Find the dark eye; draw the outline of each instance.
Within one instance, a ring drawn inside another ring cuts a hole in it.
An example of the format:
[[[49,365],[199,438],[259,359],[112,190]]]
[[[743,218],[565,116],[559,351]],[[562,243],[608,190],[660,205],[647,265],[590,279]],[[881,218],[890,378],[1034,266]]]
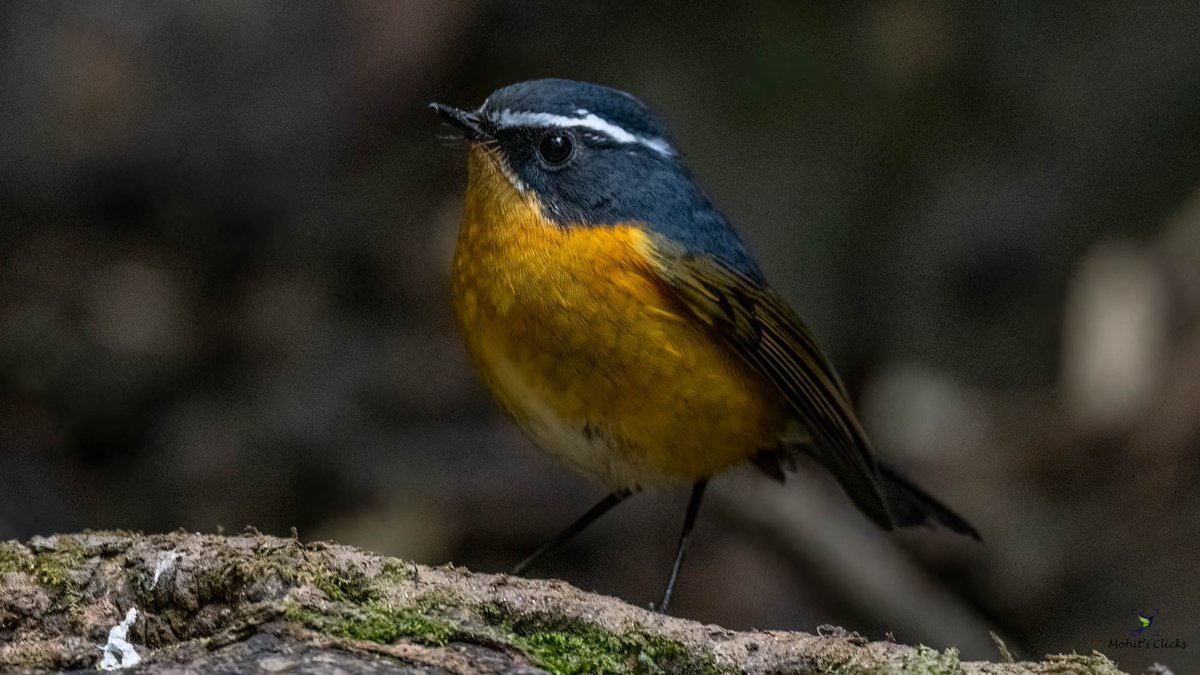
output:
[[[544,161],[551,165],[561,164],[571,157],[574,147],[574,142],[569,135],[561,133],[552,133],[543,137],[539,144],[538,151]]]

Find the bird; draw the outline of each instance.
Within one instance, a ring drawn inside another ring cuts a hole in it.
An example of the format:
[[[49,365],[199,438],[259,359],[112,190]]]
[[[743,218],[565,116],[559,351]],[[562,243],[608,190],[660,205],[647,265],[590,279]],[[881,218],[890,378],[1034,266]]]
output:
[[[1148,617],[1138,614],[1137,617],[1139,621],[1140,627],[1134,633],[1140,634],[1144,632],[1147,628],[1151,626],[1155,617],[1153,616]]]
[[[498,88],[473,110],[433,102],[430,106],[468,145],[466,194],[451,271],[451,293],[460,331],[473,367],[498,403],[538,447],[607,489],[607,496],[512,570],[518,575],[638,491],[674,485],[692,486],[668,582],[656,610],[667,613],[710,478],[746,461],[781,483],[802,452],[829,470],[859,510],[885,530],[918,525],[941,527],[979,540],[979,533],[965,520],[879,458],[854,411],[849,391],[805,323],[768,281],[730,221],[716,208],[684,163],[663,121],[636,97],[619,89],[567,79],[536,79]]]

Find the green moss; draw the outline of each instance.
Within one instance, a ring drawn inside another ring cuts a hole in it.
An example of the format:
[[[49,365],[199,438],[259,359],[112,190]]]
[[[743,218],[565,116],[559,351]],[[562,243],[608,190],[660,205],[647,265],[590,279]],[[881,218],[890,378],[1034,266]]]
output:
[[[363,571],[352,569],[335,569],[330,567],[323,556],[312,556],[306,551],[289,550],[284,554],[288,558],[278,568],[283,580],[294,585],[313,585],[323,592],[331,601],[362,605],[379,600],[382,594],[378,586],[378,580],[370,577]],[[303,557],[303,562],[297,565],[294,558],[298,555]],[[389,564],[385,563],[383,572],[387,572]],[[392,562],[393,566],[402,567],[398,562]]]
[[[73,622],[78,618],[78,607],[82,597],[82,588],[76,577],[86,560],[86,550],[76,538],[63,536],[57,538],[55,549],[35,553],[15,541],[0,542],[0,574],[13,573],[29,574],[36,582],[50,592],[55,609],[64,610]]]
[[[702,671],[681,665],[690,660],[689,653],[680,643],[639,633],[619,635],[595,628],[578,626],[569,630],[548,630],[534,631],[518,637],[516,642],[530,654],[535,662],[557,674],[603,673],[617,675],[623,673],[661,673],[667,669],[691,672],[715,672],[715,668],[705,667]]]
[[[381,577],[389,581],[398,583],[411,580],[415,577],[414,572],[406,565],[401,561],[393,559],[388,559],[383,562],[380,574]]]
[[[1091,655],[1069,654],[1048,655],[1046,658],[1044,672],[1049,673],[1060,673],[1074,675],[1126,675],[1109,658],[1096,650]]]
[[[835,660],[831,657],[817,658],[817,670],[824,675],[961,675],[963,671],[957,650],[952,648],[942,652],[920,644],[915,651],[903,657],[899,663],[882,664],[872,663],[861,663],[856,654],[848,660]]]
[[[238,558],[223,564],[214,566],[210,569],[198,570],[195,579],[197,601],[202,606],[212,603],[231,603],[237,601],[247,585],[256,580],[264,579],[269,574],[278,574],[278,569],[259,565],[251,560]]]
[[[426,615],[421,610],[413,608],[391,609],[377,605],[364,608],[363,617],[356,617],[343,624],[340,632],[347,637],[381,643],[390,644],[402,638],[409,639],[426,644],[443,645],[449,642],[458,632],[457,624],[451,621]]]
[[[919,645],[915,654],[905,660],[902,672],[917,675],[958,675],[963,672],[958,651],[952,648],[942,652],[924,645]]]
[[[436,608],[453,603],[454,597],[446,592],[432,591],[407,607],[396,607],[383,602],[379,579],[372,579],[362,572],[332,569],[321,562],[306,562],[284,573],[284,580],[297,585],[310,584],[321,590],[330,601],[347,604],[344,614],[331,616],[293,604],[286,611],[285,618],[328,635],[388,644],[404,639],[431,645],[444,645],[460,632],[454,621],[436,616]],[[379,577],[396,582],[410,575],[400,561],[386,561]]]
[[[216,572],[202,573],[197,576],[197,596],[202,604],[213,601],[234,603],[250,586],[276,578],[291,587],[310,585],[316,587],[331,601],[360,605],[379,599],[380,593],[373,580],[363,572],[332,569],[323,559],[292,548],[284,548],[263,553],[254,558],[236,557],[215,568]]]
[[[34,557],[28,550],[17,541],[9,540],[0,543],[0,574],[21,572],[33,574]]]
[[[448,607],[461,607],[464,603],[463,599],[460,593],[452,589],[446,588],[435,588],[418,597],[413,604],[415,608],[428,612]]]
[[[298,584],[311,583],[323,592],[331,601],[346,602],[359,605],[377,601],[382,597],[381,583],[391,583],[395,584],[410,580],[414,575],[402,561],[394,560],[385,560],[377,578],[372,578],[363,572],[355,570],[334,570],[320,563],[311,563],[297,567],[295,572],[287,580]]]
[[[338,572],[318,564],[300,568],[298,574],[287,580],[297,584],[311,583],[319,589],[332,601],[362,604],[379,599],[380,594],[366,575],[360,572]]]
[[[559,675],[593,674],[614,675],[629,673],[681,673],[714,674],[723,672],[709,654],[695,654],[679,642],[633,630],[626,633],[615,633],[583,621],[521,616],[512,616],[504,606],[496,603],[487,603],[476,608],[477,613],[486,623],[503,632],[510,643],[522,649],[535,664]]]
[[[402,638],[429,645],[444,645],[459,634],[459,628],[456,622],[426,614],[423,610],[411,607],[393,608],[372,600],[350,616],[332,617],[295,605],[290,606],[285,613],[286,619],[306,626],[324,634],[391,645]]]
[[[822,675],[884,675],[885,671],[877,670],[859,662],[858,658],[852,657],[848,660],[836,659],[822,655],[816,657],[814,665],[816,672]]]
[[[78,604],[82,596],[81,586],[75,579],[75,575],[83,565],[87,557],[87,552],[79,541],[72,537],[57,537],[55,549],[34,554],[31,574],[40,585],[54,591],[55,602],[61,607],[73,610]]]
[[[501,631],[506,641],[524,652],[535,664],[561,675],[587,674],[612,675],[631,673],[681,673],[714,674],[721,672],[710,656],[693,654],[682,643],[633,631],[619,635],[584,622],[510,616],[503,606],[492,603],[477,608],[478,615],[492,628]],[[292,603],[285,612],[285,618],[327,635],[386,644],[407,640],[430,645],[443,645],[453,640],[474,641],[482,636],[465,630],[457,621],[438,616],[439,609],[461,607],[461,599],[453,592],[437,588],[416,599],[412,605],[404,607],[390,606],[373,599],[340,616],[334,616]]]

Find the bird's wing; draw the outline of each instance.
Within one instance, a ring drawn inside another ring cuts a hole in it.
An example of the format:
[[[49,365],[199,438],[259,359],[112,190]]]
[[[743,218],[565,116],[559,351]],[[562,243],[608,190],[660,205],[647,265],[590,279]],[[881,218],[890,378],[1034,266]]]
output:
[[[890,529],[895,525],[885,503],[878,467],[873,452],[850,405],[844,385],[802,321],[779,295],[765,284],[712,256],[690,252],[661,235],[647,234],[645,256],[657,278],[702,321],[715,329],[741,358],[775,385],[787,402],[790,409],[812,438],[811,452],[828,467],[858,505],[881,526]]]

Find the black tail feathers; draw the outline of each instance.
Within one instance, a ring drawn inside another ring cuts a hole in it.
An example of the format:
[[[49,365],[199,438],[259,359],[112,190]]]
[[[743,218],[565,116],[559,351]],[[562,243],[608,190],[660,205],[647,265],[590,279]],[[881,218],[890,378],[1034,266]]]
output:
[[[883,492],[894,523],[898,527],[920,526],[935,527],[941,526],[958,533],[980,540],[978,531],[952,510],[901,475],[887,463],[879,462],[879,468]]]
[[[879,474],[879,487],[888,511],[866,508],[872,504],[879,504],[875,486],[871,484],[870,495],[859,481],[847,481],[835,475],[852,500],[875,522],[885,529],[903,527],[924,526],[933,528],[940,527],[980,540],[980,536],[976,529],[948,507],[901,475],[892,467],[881,460],[878,464]],[[783,447],[760,452],[751,461],[764,473],[781,483],[785,481],[786,472],[797,471],[797,448]],[[809,454],[816,455],[812,447],[805,447]]]

